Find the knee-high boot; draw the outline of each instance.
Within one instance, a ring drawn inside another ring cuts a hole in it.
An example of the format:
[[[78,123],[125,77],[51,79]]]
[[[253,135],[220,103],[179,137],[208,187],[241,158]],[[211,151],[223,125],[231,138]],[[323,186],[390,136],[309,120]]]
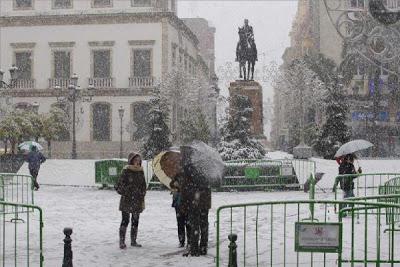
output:
[[[119,243],[120,249],[124,249],[126,248],[125,239],[127,228],[126,226],[120,226],[119,233]]]

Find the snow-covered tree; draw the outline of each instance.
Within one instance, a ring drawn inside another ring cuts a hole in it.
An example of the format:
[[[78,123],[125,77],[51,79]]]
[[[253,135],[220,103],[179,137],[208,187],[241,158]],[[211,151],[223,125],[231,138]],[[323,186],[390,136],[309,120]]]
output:
[[[332,159],[336,151],[341,145],[349,140],[351,134],[347,125],[346,122],[348,115],[348,105],[343,90],[343,78],[341,81],[337,66],[333,61],[320,54],[306,57],[305,60],[310,68],[314,71],[325,85],[326,93],[322,103],[323,107],[323,114],[326,119],[318,133],[313,144],[314,149],[322,156],[328,159]]]
[[[168,121],[168,108],[165,102],[161,96],[160,90],[157,87],[154,91],[153,97],[151,101],[151,108],[148,115],[150,128],[150,134],[147,140],[144,144],[143,149],[143,157],[146,159],[151,159],[159,153],[171,146],[170,137],[170,130],[167,123]]]
[[[170,108],[173,128],[172,130],[175,135],[175,142],[181,143],[198,136],[193,136],[192,132],[202,127],[204,135],[207,132],[206,128],[210,129],[209,123],[212,119],[212,105],[215,105],[217,100],[215,95],[212,91],[213,89],[210,85],[207,79],[197,76],[190,75],[180,70],[178,70],[168,73],[161,84],[161,97]],[[204,123],[208,124],[204,129],[203,125]]]
[[[199,108],[196,113],[190,115],[186,114],[184,116],[180,123],[181,129],[182,129],[180,133],[181,137],[180,138],[184,144],[189,143],[195,140],[203,141],[205,143],[209,143],[211,135],[210,134],[210,129],[208,124],[207,119],[203,112]]]
[[[40,136],[47,142],[48,152],[48,157],[51,158],[51,147],[52,141],[58,140],[65,136],[65,134],[69,132],[70,126],[70,121],[65,111],[58,107],[53,106],[48,114],[44,114],[42,117],[42,131]]]
[[[307,62],[303,59],[299,59],[294,61],[287,67],[282,69],[275,83],[279,85],[280,91],[278,92],[282,97],[285,103],[285,107],[283,116],[287,122],[289,131],[289,147],[293,147],[299,144],[301,138],[301,134],[305,135],[305,131],[315,123],[316,113],[321,112],[326,94],[327,90],[324,82],[319,77],[316,72],[312,70]],[[304,137],[304,141],[308,141]]]
[[[232,97],[232,105],[230,109],[229,117],[225,124],[221,127],[221,140],[218,147],[218,150],[224,160],[247,159],[256,159],[263,158],[265,154],[265,151],[263,147],[258,141],[251,137],[250,127],[252,114],[253,110],[251,106],[251,102],[247,96],[237,95]]]

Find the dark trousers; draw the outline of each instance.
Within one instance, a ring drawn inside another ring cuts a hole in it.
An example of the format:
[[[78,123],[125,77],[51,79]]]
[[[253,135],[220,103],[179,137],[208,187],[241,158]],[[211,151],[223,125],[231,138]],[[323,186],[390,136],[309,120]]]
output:
[[[130,219],[130,213],[124,212],[122,212],[122,216],[121,227],[123,226],[126,227],[128,226]],[[139,224],[139,213],[132,213],[131,223],[131,227],[133,227],[137,228]]]
[[[189,213],[190,236],[190,254],[197,253],[201,250],[206,250],[208,246],[208,215],[209,209],[191,209]],[[200,244],[198,243],[200,238]]]
[[[349,198],[356,196],[354,195],[354,191],[353,189],[349,189],[347,190],[343,190],[343,200],[347,200],[345,199]],[[342,208],[353,207],[353,205],[343,204],[339,204],[339,210],[344,209]]]
[[[180,244],[184,244],[185,242],[185,237],[187,234],[187,242],[189,245],[190,241],[190,226],[188,222],[188,215],[181,212],[180,212],[178,208],[175,208],[176,214],[177,223],[178,227],[178,236]]]
[[[33,187],[38,188],[39,188],[39,185],[37,181],[37,177],[38,175],[39,169],[29,169],[30,174],[32,177],[32,179]]]

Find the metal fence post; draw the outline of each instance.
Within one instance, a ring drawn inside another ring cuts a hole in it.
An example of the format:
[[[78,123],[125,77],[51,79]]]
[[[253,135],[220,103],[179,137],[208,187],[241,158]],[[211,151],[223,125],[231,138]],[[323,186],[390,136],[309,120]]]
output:
[[[235,242],[237,241],[237,235],[235,234],[230,234],[228,237],[229,241],[230,239],[229,250],[229,260],[228,267],[237,267],[237,249],[236,251],[237,246]]]
[[[70,236],[71,236],[72,232],[72,228],[64,228],[63,233],[64,231],[65,236],[64,243],[64,255],[62,267],[73,267],[73,260],[72,262],[73,256],[71,244],[72,240]]]

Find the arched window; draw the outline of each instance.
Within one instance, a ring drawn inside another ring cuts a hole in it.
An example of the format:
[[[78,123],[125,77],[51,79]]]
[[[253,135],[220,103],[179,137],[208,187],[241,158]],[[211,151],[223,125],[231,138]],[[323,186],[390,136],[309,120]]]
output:
[[[59,103],[52,103],[50,112],[55,109],[58,109],[63,111],[65,115],[63,123],[65,123],[69,129],[64,129],[60,132],[59,132],[57,137],[56,137],[55,141],[70,141],[71,139],[70,134],[71,120],[70,111],[70,107],[67,103],[63,102]]]
[[[145,137],[146,137],[150,134],[149,115],[150,108],[150,104],[146,102],[138,102],[140,103],[136,103],[132,104],[132,115],[133,131],[132,140],[140,140]]]
[[[94,103],[92,106],[92,125],[93,137],[93,141],[110,141],[111,139],[111,109],[110,104],[104,103]]]

